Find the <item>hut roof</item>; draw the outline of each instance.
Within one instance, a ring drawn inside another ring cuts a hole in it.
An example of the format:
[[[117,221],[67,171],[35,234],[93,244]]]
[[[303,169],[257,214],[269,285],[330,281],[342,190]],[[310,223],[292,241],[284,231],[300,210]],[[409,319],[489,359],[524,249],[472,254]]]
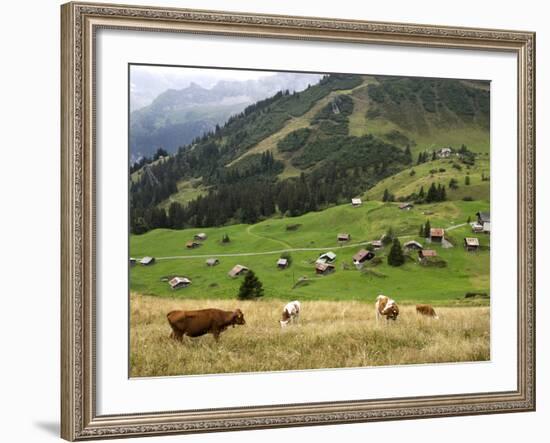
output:
[[[152,257],[146,256],[147,257],[143,257],[140,261],[141,264],[145,265],[153,263],[156,260]]]
[[[418,247],[416,248],[421,249],[424,247],[420,243],[414,240],[413,240],[406,242],[404,245],[405,248]]]
[[[210,265],[214,265],[218,263],[219,263],[219,259],[215,258],[209,258],[206,260],[206,264]]]
[[[169,283],[172,288],[177,288],[175,287],[182,285],[186,285],[184,286],[191,284],[191,280],[185,277],[173,277],[169,282]]]
[[[249,269],[245,266],[237,264],[229,271],[229,275],[232,277],[234,277],[240,274],[241,272],[246,271]]]
[[[359,198],[352,198],[351,203],[352,201],[352,205],[360,205],[362,204],[362,200]]]
[[[443,237],[444,235],[444,229],[442,228],[431,228],[430,231],[430,236],[435,237]]]
[[[334,252],[330,251],[320,255],[319,258],[320,260],[327,259],[330,261],[332,261],[336,259],[336,255]]]
[[[374,253],[365,249],[362,249],[356,253],[353,257],[353,260],[356,262],[361,262],[369,258],[370,255],[371,259],[374,255]]]
[[[420,250],[419,254],[424,257],[433,257],[437,256],[437,252],[434,250],[429,250],[425,249],[421,251]]]
[[[468,238],[468,237],[464,239],[467,246],[479,246],[479,239],[477,238]]]
[[[350,234],[348,233],[338,233],[337,237],[339,240],[342,239],[349,240],[350,238]]]
[[[284,258],[279,258],[277,262],[277,265],[284,266],[286,266],[288,263],[288,259]]]
[[[315,265],[316,270],[318,270],[322,272],[324,272],[330,269],[334,269],[334,265],[327,263],[320,262],[316,262],[316,267]]]

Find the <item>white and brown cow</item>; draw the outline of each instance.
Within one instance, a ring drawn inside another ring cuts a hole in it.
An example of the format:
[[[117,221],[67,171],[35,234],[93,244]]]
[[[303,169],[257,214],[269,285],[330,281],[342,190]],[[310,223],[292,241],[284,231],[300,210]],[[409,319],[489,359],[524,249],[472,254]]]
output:
[[[396,320],[399,314],[399,308],[394,300],[384,295],[378,295],[375,304],[376,320],[378,321],[381,317],[385,317],[387,321],[388,320]]]
[[[279,321],[282,328],[287,326],[291,323],[298,322],[301,309],[300,301],[292,301],[285,305],[283,309],[282,315],[282,319]]]

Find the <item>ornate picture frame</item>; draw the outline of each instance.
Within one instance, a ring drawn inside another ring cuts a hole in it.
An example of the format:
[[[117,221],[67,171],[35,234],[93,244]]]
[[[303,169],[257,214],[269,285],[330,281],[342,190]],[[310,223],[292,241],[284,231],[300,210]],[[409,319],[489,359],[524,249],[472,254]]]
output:
[[[531,32],[447,27],[443,26],[370,22],[335,19],[279,16],[73,2],[61,7],[62,34],[61,47],[62,102],[61,129],[62,151],[62,228],[62,272],[61,335],[62,339],[61,404],[62,410],[61,437],[71,441],[104,438],[207,432],[452,416],[535,411],[535,34]],[[197,34],[367,44],[506,52],[517,55],[517,155],[518,159],[517,268],[517,389],[503,392],[484,392],[447,395],[241,407],[134,413],[130,411],[116,415],[97,415],[96,365],[96,222],[95,107],[95,36],[99,29]]]

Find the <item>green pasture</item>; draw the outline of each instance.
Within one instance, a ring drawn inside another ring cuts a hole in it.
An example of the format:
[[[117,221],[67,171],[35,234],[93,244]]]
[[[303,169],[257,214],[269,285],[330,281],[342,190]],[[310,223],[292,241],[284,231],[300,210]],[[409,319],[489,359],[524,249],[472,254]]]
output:
[[[469,216],[474,220],[476,211],[489,209],[488,201],[451,201],[428,205],[418,205],[409,211],[399,210],[398,204],[369,201],[356,209],[347,204],[298,217],[270,219],[253,225],[236,225],[216,228],[173,230],[155,230],[139,236],[130,236],[130,256],[139,258],[148,255],[157,257],[156,264],[149,266],[135,265],[130,272],[130,290],[142,294],[200,299],[205,298],[236,298],[242,277],[232,279],[226,274],[236,264],[247,266],[257,274],[265,287],[265,298],[312,300],[360,300],[371,301],[380,293],[389,295],[404,303],[428,302],[438,305],[471,304],[487,304],[486,300],[465,300],[464,295],[468,292],[489,292],[489,236],[478,234],[483,249],[478,252],[466,252],[462,246],[463,237],[471,235],[470,227],[466,225],[448,231],[447,238],[456,245],[448,249],[433,245],[429,246],[418,235],[420,225],[429,219],[432,226],[445,228],[464,224]],[[379,239],[390,225],[404,241],[415,239],[435,250],[448,266],[444,268],[426,267],[419,264],[414,253],[399,269],[386,264],[387,248],[376,252],[383,260],[378,266],[366,266],[363,271],[356,270],[352,263],[352,257],[361,247],[359,243]],[[337,255],[335,272],[325,276],[316,276],[313,263],[321,253],[333,250]],[[192,279],[192,285],[185,289],[172,290],[165,279],[177,275]],[[275,265],[283,249],[320,249],[291,251],[292,264],[288,269],[280,270]],[[199,232],[204,232],[209,236],[198,249],[187,249],[184,244]],[[348,245],[338,245],[336,237],[339,232],[351,233],[352,238]],[[207,257],[217,257],[221,263],[209,268],[205,262]],[[227,244],[220,243],[224,234],[229,235],[231,242]],[[240,256],[225,256],[231,254],[248,254]],[[293,230],[287,230],[289,225],[295,225]]]

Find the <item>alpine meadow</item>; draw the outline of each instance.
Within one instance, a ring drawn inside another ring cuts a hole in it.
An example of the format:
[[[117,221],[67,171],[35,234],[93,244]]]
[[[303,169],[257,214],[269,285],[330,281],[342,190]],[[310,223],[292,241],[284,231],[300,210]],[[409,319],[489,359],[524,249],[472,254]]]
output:
[[[167,89],[146,104],[131,98],[148,96],[149,91],[130,91],[129,168],[129,247],[130,377],[139,377],[485,361],[490,360],[490,83],[485,81],[344,74],[319,74],[176,67],[180,89]],[[146,68],[153,79],[156,66],[131,65],[130,80]]]

